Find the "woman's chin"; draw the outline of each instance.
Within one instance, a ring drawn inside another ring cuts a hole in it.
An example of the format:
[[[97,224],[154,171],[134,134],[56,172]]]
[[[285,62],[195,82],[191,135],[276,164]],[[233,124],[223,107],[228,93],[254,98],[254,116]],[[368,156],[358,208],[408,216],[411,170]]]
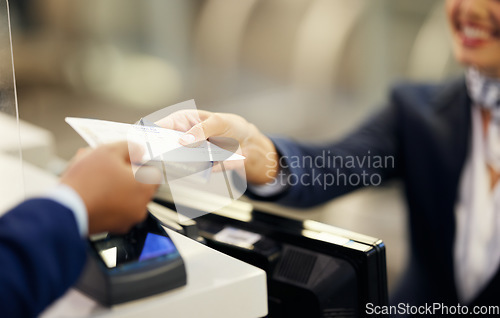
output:
[[[500,62],[497,57],[490,60],[483,57],[472,54],[468,54],[461,52],[455,54],[456,59],[463,67],[467,68],[472,67],[477,69],[483,74],[488,76],[500,78]]]

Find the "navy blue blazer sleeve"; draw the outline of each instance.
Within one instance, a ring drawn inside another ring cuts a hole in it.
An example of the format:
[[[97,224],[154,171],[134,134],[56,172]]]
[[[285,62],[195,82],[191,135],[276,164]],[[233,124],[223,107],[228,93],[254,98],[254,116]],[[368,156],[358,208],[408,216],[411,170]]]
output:
[[[397,128],[397,107],[390,105],[375,114],[356,130],[342,140],[327,144],[307,144],[284,138],[271,138],[280,156],[280,164],[282,171],[286,171],[286,175],[278,176],[277,181],[288,187],[285,191],[273,197],[261,197],[254,194],[249,190],[246,194],[253,199],[271,201],[284,205],[295,207],[309,207],[323,203],[344,194],[364,186],[377,185],[386,180],[398,175],[399,147]]]
[[[85,262],[85,244],[79,234],[77,223],[72,211],[56,202],[46,199],[33,199],[24,202],[5,214],[0,220],[0,315],[7,317],[29,317],[36,316],[52,302],[66,291],[78,278]]]

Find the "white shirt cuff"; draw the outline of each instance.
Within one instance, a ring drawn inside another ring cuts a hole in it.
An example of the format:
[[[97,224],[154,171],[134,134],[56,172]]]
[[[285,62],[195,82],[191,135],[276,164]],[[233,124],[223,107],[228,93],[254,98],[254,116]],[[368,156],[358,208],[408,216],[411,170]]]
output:
[[[87,210],[85,205],[82,199],[79,195],[74,189],[67,185],[63,184],[59,184],[58,186],[54,188],[44,195],[42,197],[52,200],[66,207],[72,211],[76,219],[80,235],[83,237],[87,236],[88,232],[88,219]]]

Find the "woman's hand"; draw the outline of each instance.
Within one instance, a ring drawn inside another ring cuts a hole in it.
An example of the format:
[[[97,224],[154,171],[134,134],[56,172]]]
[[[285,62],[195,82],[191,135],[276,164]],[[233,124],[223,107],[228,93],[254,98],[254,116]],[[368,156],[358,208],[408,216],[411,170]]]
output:
[[[263,184],[272,181],[276,175],[278,156],[274,145],[271,140],[259,131],[256,126],[248,122],[242,117],[234,114],[220,113],[213,113],[208,111],[198,110],[180,110],[156,122],[160,127],[186,132],[179,141],[182,145],[189,146],[212,137],[220,137],[231,138],[237,141],[241,147],[242,155],[246,157],[245,164],[246,177],[248,182],[255,184]]]

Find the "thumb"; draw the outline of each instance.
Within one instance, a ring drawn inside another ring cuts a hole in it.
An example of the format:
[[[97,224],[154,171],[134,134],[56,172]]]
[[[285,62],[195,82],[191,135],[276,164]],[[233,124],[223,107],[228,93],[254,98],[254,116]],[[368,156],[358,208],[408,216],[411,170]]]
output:
[[[141,162],[145,152],[145,150],[143,146],[137,143],[129,141],[128,144],[128,162],[135,163]]]

